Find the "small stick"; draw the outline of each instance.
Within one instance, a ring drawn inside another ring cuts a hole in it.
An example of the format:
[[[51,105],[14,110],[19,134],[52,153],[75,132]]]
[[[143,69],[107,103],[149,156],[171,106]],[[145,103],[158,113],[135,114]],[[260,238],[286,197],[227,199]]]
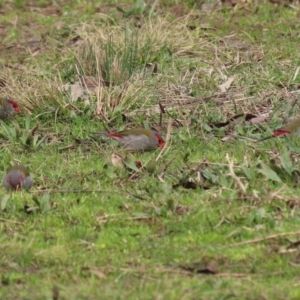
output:
[[[14,224],[20,225],[24,225],[24,223],[19,222],[6,219],[2,218],[0,218],[0,222],[1,221]]]
[[[257,243],[268,240],[275,239],[279,237],[282,237],[292,235],[300,235],[300,231],[296,231],[292,232],[289,232],[277,234],[271,235],[267,237],[263,238],[259,238],[248,241],[237,243],[230,246],[231,247],[241,246],[244,245],[248,244]]]
[[[166,111],[160,102],[159,105],[159,106],[161,110],[161,112],[166,113],[167,113],[167,115],[175,121],[179,126],[183,126],[182,123],[175,118],[173,118],[167,110]]]
[[[299,99],[295,99],[294,103],[292,105],[291,109],[288,111],[291,112],[293,110],[297,103]],[[287,115],[283,122],[284,123],[286,123],[288,118],[288,115]],[[299,67],[298,66],[297,71],[299,71]]]
[[[267,136],[269,137],[262,138],[255,141],[255,143],[261,142],[271,138],[274,136]]]
[[[237,185],[240,189],[243,195],[246,195],[246,189],[247,187],[242,183],[240,179],[235,173],[233,169],[233,163],[230,159],[228,153],[226,154],[226,158],[229,164],[229,166],[228,166],[231,177],[234,179]]]
[[[100,190],[53,190],[49,189],[47,190],[42,190],[30,191],[30,193],[37,194],[41,194],[48,193],[52,194],[65,193],[101,193],[112,194],[116,194],[124,196],[125,195],[119,192],[114,191]]]
[[[248,137],[240,135],[237,135],[231,134],[229,135],[228,136],[239,139],[245,139],[251,141],[257,142],[261,140],[258,140]],[[267,138],[263,138],[265,139],[260,139],[262,140],[267,139]],[[268,138],[269,138],[273,137],[271,136],[269,137]]]
[[[159,154],[156,159],[157,162],[161,156],[163,152],[165,152],[166,149],[168,144],[171,137],[172,123],[172,119],[169,119],[167,131],[166,140],[164,147]]]
[[[164,113],[166,113],[166,112],[162,104],[159,102],[158,105],[159,103],[160,111],[160,122],[159,123],[161,127],[162,125],[162,118]]]

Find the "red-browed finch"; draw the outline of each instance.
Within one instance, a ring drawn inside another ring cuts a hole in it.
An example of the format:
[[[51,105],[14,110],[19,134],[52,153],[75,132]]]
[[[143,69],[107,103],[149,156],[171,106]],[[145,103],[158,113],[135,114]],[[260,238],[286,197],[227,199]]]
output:
[[[119,145],[127,150],[134,151],[145,151],[154,150],[158,148],[163,148],[165,144],[164,140],[160,134],[154,130],[139,128],[135,128],[137,129],[132,129],[126,130],[119,132],[97,133],[96,134],[100,135],[104,135],[118,141]]]
[[[272,135],[261,139],[257,140],[257,142],[260,142],[268,139],[274,137],[279,137],[288,136],[296,132],[299,134],[300,134],[300,118],[293,120],[286,125],[280,128],[275,130]]]
[[[21,111],[19,106],[14,100],[6,99],[0,99],[0,119],[3,119],[7,117],[12,116],[16,113],[20,113]]]
[[[9,168],[6,173],[3,177],[3,182],[4,186],[8,189],[18,190],[22,188],[23,189],[30,189],[33,183],[33,180],[29,173],[28,169],[25,166],[21,165],[16,165],[14,166]]]

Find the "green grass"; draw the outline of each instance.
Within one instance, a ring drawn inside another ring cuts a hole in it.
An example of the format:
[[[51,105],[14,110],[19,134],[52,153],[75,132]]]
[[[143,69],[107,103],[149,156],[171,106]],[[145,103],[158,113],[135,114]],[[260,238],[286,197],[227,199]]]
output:
[[[50,1],[40,1],[35,6],[25,1],[0,2],[1,9],[5,11],[0,18],[5,27],[0,33],[4,44],[1,54],[1,97],[11,97],[20,103],[23,114],[0,124],[0,168],[3,174],[10,164],[20,162],[29,167],[35,183],[30,192],[10,192],[0,187],[0,264],[1,268],[0,299],[256,299],[299,299],[298,253],[299,219],[299,137],[272,139],[259,143],[235,137],[241,135],[255,139],[269,135],[289,118],[299,115],[298,95],[300,75],[297,70],[300,61],[298,23],[299,9],[270,4],[266,1],[217,10],[208,14],[202,13],[198,1],[190,1],[181,6],[180,1],[156,2],[144,7],[142,1],[99,5],[97,1],[60,1],[58,8]],[[165,150],[145,153],[126,153],[112,141],[94,140],[90,134],[108,129],[120,130],[137,126],[156,126],[163,135],[170,137]],[[267,120],[260,124],[252,124],[239,118],[220,128],[212,126],[243,113],[258,115],[269,113]],[[84,86],[79,100],[72,96],[72,84],[88,79],[87,75],[97,79],[88,91]],[[127,157],[127,168],[115,168],[110,159],[114,153]],[[219,86],[232,76],[236,76],[226,94],[221,94]],[[229,134],[236,135],[225,142],[220,139]],[[192,88],[190,94],[182,92],[182,87]],[[160,115],[159,101],[167,112]],[[135,162],[139,162],[144,168],[136,170]],[[184,182],[195,189],[184,188]],[[186,13],[178,19],[178,12]]]

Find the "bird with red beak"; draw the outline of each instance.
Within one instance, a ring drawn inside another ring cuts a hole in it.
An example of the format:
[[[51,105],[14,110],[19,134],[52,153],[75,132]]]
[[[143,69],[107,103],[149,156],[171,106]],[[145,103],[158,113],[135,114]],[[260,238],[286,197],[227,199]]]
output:
[[[118,132],[107,132],[95,133],[98,135],[104,135],[117,141],[118,141],[119,145],[125,149],[131,151],[144,151],[155,150],[159,148],[164,148],[165,142],[161,135],[157,131],[149,129],[137,128],[135,129],[131,129]]]
[[[7,189],[11,189],[17,191],[21,189],[29,189],[31,188],[33,184],[33,180],[29,173],[28,169],[24,166],[22,165],[16,165],[11,167],[10,167],[4,175],[3,178],[3,184]]]
[[[6,117],[10,117],[17,113],[20,113],[21,111],[19,105],[14,100],[8,99],[0,99],[0,119],[5,119]]]
[[[255,142],[260,142],[271,138],[274,137],[279,137],[288,136],[294,133],[296,133],[300,134],[300,118],[298,118],[293,120],[286,125],[280,128],[275,130],[272,134],[272,135],[258,140]]]

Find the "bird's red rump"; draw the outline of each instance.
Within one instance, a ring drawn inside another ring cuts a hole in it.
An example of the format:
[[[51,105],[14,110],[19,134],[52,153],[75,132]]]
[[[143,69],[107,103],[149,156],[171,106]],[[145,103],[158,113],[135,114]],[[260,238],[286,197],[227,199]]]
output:
[[[122,138],[123,138],[123,136],[117,133],[108,133],[107,135],[111,137]]]
[[[275,131],[274,132],[272,135],[274,137],[279,137],[289,135],[291,134],[291,132],[287,130],[281,130],[279,129]]]

